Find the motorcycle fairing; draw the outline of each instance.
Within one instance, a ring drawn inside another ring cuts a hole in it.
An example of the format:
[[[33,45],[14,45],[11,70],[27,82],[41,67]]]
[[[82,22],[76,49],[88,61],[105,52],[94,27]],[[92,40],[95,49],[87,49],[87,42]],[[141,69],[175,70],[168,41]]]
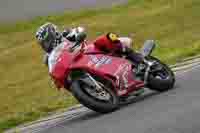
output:
[[[128,60],[103,54],[99,51],[92,45],[90,45],[85,49],[83,53],[79,52],[70,52],[68,48],[68,44],[62,51],[58,58],[56,60],[56,64],[50,74],[53,78],[57,87],[59,88],[64,87],[64,83],[66,78],[68,78],[70,72],[76,69],[86,70],[87,71],[102,77],[106,79],[111,80],[114,86],[118,96],[127,95],[128,93],[143,87],[144,87],[144,83],[135,79],[134,74],[132,67],[132,65]]]
[[[111,82],[115,83],[116,91],[119,96],[128,94],[131,90],[132,91],[136,90],[144,86],[143,82],[135,79],[134,74],[132,67],[132,64],[128,61],[124,59],[116,57],[106,55],[102,54],[84,54],[78,61],[73,64],[71,69],[79,69],[83,68],[90,72],[91,72],[97,75],[102,76],[107,79],[109,78],[111,80],[115,79],[116,80]]]

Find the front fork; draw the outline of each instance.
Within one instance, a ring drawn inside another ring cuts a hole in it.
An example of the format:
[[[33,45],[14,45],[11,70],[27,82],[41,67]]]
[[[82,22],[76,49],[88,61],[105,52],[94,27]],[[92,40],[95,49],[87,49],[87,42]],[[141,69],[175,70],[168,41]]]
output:
[[[94,83],[95,86],[97,91],[101,91],[102,89],[102,88],[92,76],[88,73],[86,73],[86,74],[90,80]]]
[[[79,77],[79,81],[80,80],[89,86],[89,87],[94,88],[98,91],[101,91],[102,89],[102,88],[99,84],[93,77],[92,75],[91,77],[91,74],[87,72],[83,72],[85,73],[83,75]],[[71,77],[68,77],[68,80],[71,84],[73,82],[73,78],[72,80]],[[68,83],[67,85],[69,85]]]

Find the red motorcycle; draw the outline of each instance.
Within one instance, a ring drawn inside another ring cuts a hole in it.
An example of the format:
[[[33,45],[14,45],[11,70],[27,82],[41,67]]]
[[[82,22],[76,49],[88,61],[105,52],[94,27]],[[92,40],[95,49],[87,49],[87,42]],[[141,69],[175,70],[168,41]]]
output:
[[[73,95],[80,103],[89,108],[97,112],[104,113],[110,112],[118,108],[122,98],[127,98],[133,95],[137,96],[144,87],[148,87],[149,89],[161,92],[166,91],[173,88],[175,82],[175,78],[174,74],[169,67],[158,59],[150,55],[155,47],[155,43],[152,41],[147,41],[141,51],[141,54],[145,57],[144,64],[140,66],[143,72],[142,74],[136,76],[136,70],[134,62],[129,61],[125,58],[106,54],[98,49],[91,43],[87,43],[84,36],[80,36],[80,41],[73,45],[69,42],[67,40],[55,48],[49,56],[48,61],[49,72],[57,88],[65,88],[70,91]]]

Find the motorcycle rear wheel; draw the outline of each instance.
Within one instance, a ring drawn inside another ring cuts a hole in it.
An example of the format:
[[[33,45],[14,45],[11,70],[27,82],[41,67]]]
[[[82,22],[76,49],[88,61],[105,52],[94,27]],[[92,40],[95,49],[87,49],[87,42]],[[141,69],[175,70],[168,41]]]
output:
[[[163,67],[163,71],[162,71],[159,73],[150,73],[148,79],[147,87],[151,89],[152,90],[158,91],[161,92],[167,91],[173,88],[175,83],[175,76],[172,70],[167,65],[163,63],[158,59],[154,57],[150,56],[152,57],[149,57],[149,59],[155,61],[162,67]],[[163,79],[161,75],[164,75],[164,77]]]

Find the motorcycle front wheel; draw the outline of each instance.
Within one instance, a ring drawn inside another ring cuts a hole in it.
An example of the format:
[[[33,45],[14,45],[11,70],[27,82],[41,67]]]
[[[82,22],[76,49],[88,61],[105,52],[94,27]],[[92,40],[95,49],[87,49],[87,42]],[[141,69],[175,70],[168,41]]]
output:
[[[102,88],[102,90],[100,91],[95,89],[95,87],[93,87],[90,85],[89,85],[80,78],[74,81],[73,82],[71,91],[75,98],[82,104],[92,110],[101,113],[106,113],[111,112],[117,109],[118,108],[119,100],[118,96],[117,96],[113,90],[111,85],[110,84],[106,84],[106,80],[98,81],[98,83]],[[87,78],[86,80],[88,80]]]

